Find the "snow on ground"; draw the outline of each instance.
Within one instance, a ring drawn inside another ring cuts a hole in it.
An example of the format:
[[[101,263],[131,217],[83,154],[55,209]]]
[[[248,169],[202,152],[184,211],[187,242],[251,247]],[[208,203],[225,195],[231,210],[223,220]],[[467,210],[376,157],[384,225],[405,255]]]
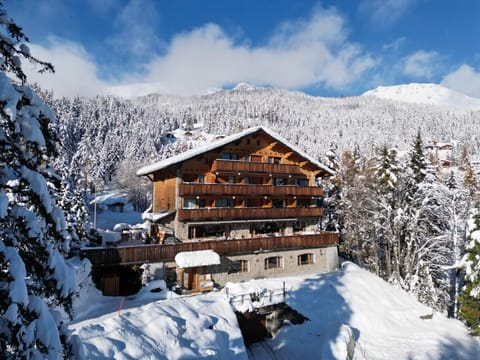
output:
[[[246,352],[236,318],[223,290],[202,295],[183,297],[176,297],[167,291],[148,293],[149,289],[144,289],[136,296],[125,299],[122,306],[123,310],[118,311],[123,298],[95,296],[87,292],[75,304],[77,316],[71,327],[84,343],[84,359],[187,359],[198,358],[221,359],[244,359],[248,357],[258,359],[319,359],[346,359],[347,343],[352,335],[356,340],[355,359],[477,359],[480,352],[480,341],[469,336],[465,327],[460,322],[435,313],[429,308],[420,304],[410,295],[350,263],[345,263],[344,270],[326,274],[317,274],[268,279],[254,280],[231,286],[229,291],[248,292],[252,289],[280,289],[285,281],[287,292],[286,303],[309,319],[301,325],[284,325],[276,337],[254,345]],[[159,285],[155,282],[150,288]]]
[[[142,294],[138,297],[131,297],[125,300],[115,297],[105,298],[96,305],[106,313],[102,315],[92,309],[92,318],[88,317],[85,311],[80,312],[84,319],[74,323],[72,327],[83,343],[83,359],[190,359],[199,358],[222,359],[247,359],[242,336],[234,313],[227,302],[223,301],[223,297],[219,292],[200,296],[180,297],[171,292],[163,290],[159,293]]]
[[[89,202],[90,208],[90,219],[92,223],[96,223],[96,227],[99,229],[109,230],[113,230],[117,224],[127,224],[134,225],[143,223],[142,214],[139,212],[134,211],[132,204],[130,203],[126,194],[120,191],[113,190],[95,194],[94,198]],[[124,212],[112,211],[107,207],[113,204],[121,204],[124,206],[123,211]],[[96,205],[96,210],[94,209]]]
[[[142,213],[133,211],[118,212],[114,212],[107,209],[97,213],[96,224],[98,229],[113,230],[117,224],[129,224],[133,226],[143,223],[142,217]],[[93,215],[91,213],[91,219],[92,223],[94,222]]]

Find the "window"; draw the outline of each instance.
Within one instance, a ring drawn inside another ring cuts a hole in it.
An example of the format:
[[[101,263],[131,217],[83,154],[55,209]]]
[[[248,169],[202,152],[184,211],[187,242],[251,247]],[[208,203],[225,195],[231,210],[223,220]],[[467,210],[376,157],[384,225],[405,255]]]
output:
[[[250,232],[256,234],[273,234],[281,231],[281,228],[280,228],[278,223],[274,222],[270,222],[266,223],[256,223],[251,225],[251,227]]]
[[[293,224],[293,228],[294,232],[300,232],[304,231],[306,227],[306,223],[304,222],[297,221]]]
[[[221,159],[230,160],[238,160],[238,155],[233,153],[222,153],[221,155]]]
[[[198,178],[198,182],[203,184],[205,181],[205,176],[203,175],[199,175]]]
[[[275,208],[282,208],[286,207],[286,203],[284,199],[272,199],[272,207]]]
[[[297,185],[300,186],[308,186],[308,180],[306,179],[297,179]]]
[[[230,272],[234,273],[249,272],[249,261],[247,260],[239,260],[237,261],[233,261],[231,264]]]
[[[251,177],[248,176],[244,177],[244,184],[250,184],[250,178]]]
[[[280,164],[281,160],[281,158],[279,157],[269,157],[268,160],[269,163],[276,164]]]
[[[314,254],[310,253],[306,253],[298,256],[298,266],[313,264],[314,264]]]
[[[188,209],[192,209],[197,207],[196,199],[184,199],[184,208]]]
[[[282,268],[283,266],[283,258],[279,256],[273,256],[275,257],[270,257],[265,259],[265,270]]]
[[[306,208],[310,207],[311,203],[311,202],[310,198],[298,198],[297,201],[297,208]]]
[[[227,207],[227,199],[216,199],[215,202],[215,207],[220,208]]]
[[[215,224],[211,225],[193,225],[188,227],[188,238],[190,239],[203,238],[224,237],[226,233],[225,225],[220,225]]]
[[[235,177],[233,176],[228,176],[228,183],[233,184],[235,184]]]
[[[235,199],[227,199],[227,207],[235,207]]]
[[[287,184],[287,179],[281,178],[273,178],[273,185],[276,186],[282,186]]]
[[[323,205],[323,198],[319,197],[317,197],[313,199],[314,206],[317,207],[322,207]]]
[[[247,161],[251,160],[250,159],[250,154],[249,156],[248,154],[244,156],[244,160]]]

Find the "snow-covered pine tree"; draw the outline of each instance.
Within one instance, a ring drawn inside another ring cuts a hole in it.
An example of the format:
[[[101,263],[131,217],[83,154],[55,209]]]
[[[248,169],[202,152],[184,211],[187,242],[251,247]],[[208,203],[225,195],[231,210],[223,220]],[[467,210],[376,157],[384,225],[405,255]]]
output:
[[[464,253],[467,220],[469,207],[471,202],[470,196],[466,190],[458,186],[455,172],[451,171],[445,183],[449,190],[449,196],[450,200],[447,209],[449,213],[450,235],[453,246],[453,263],[450,267],[450,284],[451,282],[450,299],[449,316],[453,317],[457,317],[459,306],[458,299],[463,282],[463,273],[461,270],[461,260]]]
[[[398,260],[394,255],[394,249],[396,248],[395,239],[396,241],[395,232],[394,221],[396,209],[396,199],[398,195],[398,178],[399,166],[396,157],[396,149],[389,150],[385,144],[376,159],[375,172],[375,188],[376,196],[372,199],[376,204],[376,211],[374,215],[374,222],[377,229],[378,242],[381,249],[381,262],[382,276],[388,281],[397,282],[400,275],[398,271]]]
[[[70,353],[69,335],[64,322],[64,314],[69,313],[71,296],[75,285],[75,273],[63,257],[69,252],[70,240],[62,211],[55,205],[51,188],[55,175],[49,164],[55,152],[55,115],[28,86],[15,84],[5,73],[13,75],[23,84],[27,79],[21,67],[20,56],[40,65],[41,71],[53,70],[52,66],[33,57],[25,44],[28,40],[21,30],[10,18],[0,1],[0,71],[0,167],[0,353],[2,358],[11,359],[68,358]]]
[[[373,162],[362,158],[358,149],[354,152],[345,152],[342,157],[338,174],[338,181],[341,191],[340,211],[341,217],[341,235],[340,252],[346,257],[378,274],[380,273],[379,258],[379,249],[377,241],[377,230],[375,226],[374,217],[377,210],[374,200],[374,169]]]
[[[460,308],[458,315],[469,327],[473,335],[480,336],[480,206],[478,206],[474,211],[471,222],[470,229],[465,248],[466,252],[462,261],[465,273],[465,285],[462,293],[459,298]]]
[[[423,148],[423,142],[420,130],[418,130],[416,137],[413,144],[413,147],[410,152],[410,168],[412,172],[414,179],[417,184],[421,183],[424,180],[427,173],[426,168],[427,170],[427,163]]]
[[[414,195],[411,205],[415,212],[411,220],[408,252],[409,257],[405,268],[411,270],[405,274],[405,282],[410,292],[414,293],[420,301],[444,313],[450,305],[450,282],[449,272],[445,269],[454,262],[454,246],[451,236],[450,225],[450,193],[447,187],[438,182],[432,175],[428,175],[420,185],[418,190]]]
[[[331,231],[339,231],[343,228],[342,217],[340,210],[341,196],[341,177],[339,173],[339,160],[336,151],[337,147],[336,144],[332,143],[329,150],[325,153],[325,159],[324,163],[335,172],[334,176],[325,178],[320,181],[319,185],[323,187],[324,193],[323,202],[324,214],[321,220],[320,226],[322,230]]]

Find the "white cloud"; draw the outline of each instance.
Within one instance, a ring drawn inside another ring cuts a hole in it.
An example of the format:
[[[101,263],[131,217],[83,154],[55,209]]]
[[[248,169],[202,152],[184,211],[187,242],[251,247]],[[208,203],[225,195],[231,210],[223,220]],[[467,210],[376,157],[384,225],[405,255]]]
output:
[[[377,24],[381,26],[387,26],[391,25],[400,19],[413,3],[413,0],[362,0],[359,6],[360,11],[371,19],[372,22]]]
[[[97,70],[95,65],[84,48],[75,43],[66,41],[58,38],[49,38],[49,45],[45,47],[33,44],[30,44],[32,55],[44,61],[51,62],[55,68],[55,74],[45,73],[40,75],[33,65],[29,63],[24,64],[24,68],[27,75],[28,82],[33,83],[37,82],[44,88],[48,90],[53,90],[55,96],[61,96],[72,97],[77,95],[84,96],[90,96],[106,93],[107,84],[100,80],[97,75]]]
[[[394,52],[399,50],[401,46],[405,43],[406,39],[406,37],[401,37],[394,40],[394,41],[388,44],[386,44],[382,46],[382,50],[387,51],[392,51]]]
[[[130,0],[124,7],[119,10],[114,22],[119,31],[106,40],[107,44],[111,45],[117,53],[128,54],[138,58],[142,56],[148,56],[158,48],[162,43],[154,31],[156,25],[160,16],[157,11],[154,2],[149,0]]]
[[[334,10],[316,9],[309,19],[283,23],[262,46],[253,46],[246,41],[242,43],[237,38],[227,35],[217,24],[209,24],[174,36],[161,55],[154,54],[153,60],[146,64],[146,71],[142,76],[130,69],[130,73],[119,74],[115,77],[120,80],[115,85],[99,79],[97,65],[82,46],[60,39],[51,40],[47,47],[32,46],[32,53],[41,59],[52,62],[56,68],[56,75],[39,75],[28,71],[30,82],[37,81],[45,88],[54,90],[55,96],[93,95],[107,92],[126,96],[157,92],[186,95],[204,93],[207,89],[218,88],[241,82],[290,88],[318,86],[341,90],[361,79],[363,75],[377,64],[377,60],[370,55],[364,53],[360,46],[349,42],[344,19]]]
[[[480,98],[480,72],[478,72],[473,68],[468,65],[463,64],[456,70],[448,74],[442,79],[441,84],[442,85],[451,89],[456,90],[463,93],[473,97]]]
[[[374,66],[375,60],[367,54],[363,54],[359,46],[346,42],[347,34],[342,16],[331,10],[317,10],[309,20],[284,23],[263,47],[254,47],[237,43],[215,24],[208,24],[187,33],[180,34],[173,38],[164,55],[156,58],[148,67],[148,75],[144,80],[151,82],[162,82],[172,93],[192,94],[201,92],[208,88],[222,87],[227,84],[243,82],[293,88],[304,87],[320,83],[327,87],[340,89],[357,80],[367,70]]]
[[[436,73],[438,66],[438,62],[439,54],[434,51],[426,51],[420,50],[406,57],[404,63],[403,73],[406,75],[429,79]]]

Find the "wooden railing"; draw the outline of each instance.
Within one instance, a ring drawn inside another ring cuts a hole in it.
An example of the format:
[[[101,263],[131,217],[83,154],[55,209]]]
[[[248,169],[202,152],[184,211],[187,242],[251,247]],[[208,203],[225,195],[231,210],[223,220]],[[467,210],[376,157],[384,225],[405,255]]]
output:
[[[200,183],[181,183],[179,189],[179,195],[184,196],[211,195],[218,196],[224,195],[235,196],[306,196],[323,197],[323,190],[321,187],[301,186],[288,185],[284,186],[260,185],[252,184],[224,184],[214,183],[210,184]]]
[[[282,164],[268,163],[247,161],[235,160],[228,160],[218,159],[213,162],[211,170],[214,172],[236,172],[256,174],[257,173],[271,174],[284,175],[302,175],[299,165]]]
[[[230,255],[252,253],[259,251],[264,251],[300,249],[305,249],[332,246],[338,245],[338,234],[330,232],[315,233],[317,234],[268,237],[228,240],[216,240],[197,242],[191,242],[172,245],[145,245],[118,247],[82,248],[83,255],[91,261],[94,266],[107,266],[123,264],[136,264],[148,262],[173,261],[178,252],[205,250],[210,249],[221,255]]]
[[[266,208],[249,207],[245,208],[211,208],[189,209],[178,209],[178,221],[184,221],[208,219],[264,219],[284,218],[307,217],[319,217],[323,216],[323,208],[319,207],[299,208]]]

